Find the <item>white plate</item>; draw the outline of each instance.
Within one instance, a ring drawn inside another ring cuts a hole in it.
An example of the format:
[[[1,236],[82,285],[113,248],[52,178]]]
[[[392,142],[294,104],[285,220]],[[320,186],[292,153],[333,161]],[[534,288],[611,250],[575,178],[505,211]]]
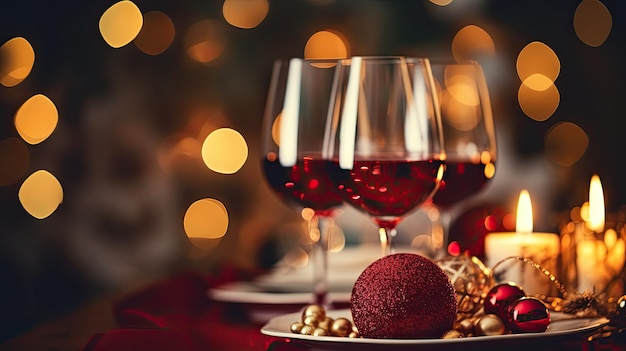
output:
[[[409,349],[417,351],[436,349],[443,350],[461,349],[466,350],[470,347],[499,346],[497,345],[519,346],[523,344],[551,341],[555,338],[570,338],[583,337],[608,324],[609,320],[603,317],[593,318],[557,318],[552,321],[547,331],[542,333],[509,334],[505,335],[461,338],[455,339],[379,339],[327,337],[295,334],[290,332],[290,325],[300,319],[300,313],[292,313],[272,318],[266,325],[262,327],[261,332],[266,335],[295,340],[308,345],[314,350],[344,350],[351,349],[366,350],[370,349],[387,350],[396,350]],[[329,311],[328,315],[334,318],[351,316],[348,309],[339,310]]]
[[[311,292],[280,292],[268,291],[253,282],[234,282],[212,288],[208,290],[208,296],[211,300],[235,304],[244,307],[248,317],[251,321],[260,324],[265,323],[272,318],[287,313],[298,311],[304,306],[313,302],[315,298]],[[340,307],[349,306],[350,292],[338,292],[332,291],[328,293],[330,301]]]
[[[368,265],[381,257],[381,251],[380,244],[363,244],[357,246],[347,247],[339,252],[330,252],[328,256],[328,273],[327,280],[330,291],[337,292],[347,292],[351,291],[354,284],[358,277]],[[288,292],[295,293],[312,291],[313,269],[310,264],[302,268],[291,268],[280,261],[268,274],[261,275],[254,280],[255,284],[269,292]],[[407,247],[397,247],[396,252],[413,252],[414,249]]]
[[[310,292],[282,292],[270,291],[259,285],[254,282],[234,282],[212,288],[208,292],[210,298],[217,301],[237,303],[258,304],[307,304],[313,302],[313,294]],[[350,291],[330,291],[329,295],[330,301],[346,303],[350,300]]]

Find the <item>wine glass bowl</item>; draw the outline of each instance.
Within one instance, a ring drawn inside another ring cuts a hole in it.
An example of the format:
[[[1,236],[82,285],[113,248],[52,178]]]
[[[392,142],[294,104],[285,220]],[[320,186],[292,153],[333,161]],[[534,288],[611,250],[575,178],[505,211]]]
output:
[[[491,179],[495,176],[497,151],[494,122],[486,79],[481,65],[474,61],[460,61],[431,60],[431,68],[440,107],[444,149],[446,156],[446,169],[440,187],[429,202],[439,213],[439,219],[434,222],[434,227],[441,227],[441,242],[448,242],[448,233],[452,212],[484,189]]]
[[[327,174],[324,161],[319,158],[319,155],[306,156],[298,159],[294,165],[288,166],[281,165],[276,155],[270,152],[262,161],[263,171],[267,181],[270,186],[281,200],[290,207],[297,209],[300,208],[311,208],[317,216],[331,217],[335,211],[342,203],[341,197],[334,191],[334,187]]]
[[[315,295],[315,303],[328,305],[327,262],[328,235],[335,210],[343,203],[341,197],[335,192],[322,157],[324,134],[332,88],[335,80],[338,60],[309,60],[293,58],[288,60],[276,60],[273,66],[263,123],[262,157],[261,162],[262,170],[268,185],[282,202],[291,208],[300,211],[309,207],[314,213],[316,218],[303,217],[309,223],[309,235],[313,241],[312,257],[310,261],[314,266],[313,288]],[[312,228],[316,223],[318,228]]]
[[[428,60],[390,56],[386,57],[356,57],[342,61],[338,71],[337,87],[332,98],[327,129],[324,158],[328,160],[328,171],[339,193],[344,201],[369,215],[378,226],[383,254],[393,253],[392,239],[396,234],[396,226],[404,217],[429,199],[436,190],[443,175],[443,160],[440,125]]]

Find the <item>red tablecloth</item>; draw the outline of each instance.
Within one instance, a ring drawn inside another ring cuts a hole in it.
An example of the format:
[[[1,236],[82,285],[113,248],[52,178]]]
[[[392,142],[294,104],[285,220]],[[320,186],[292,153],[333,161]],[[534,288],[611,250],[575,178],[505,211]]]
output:
[[[212,350],[235,351],[303,351],[305,347],[294,342],[263,335],[259,329],[263,326],[253,322],[248,318],[245,306],[211,301],[206,294],[209,288],[218,284],[243,278],[234,271],[226,269],[217,278],[195,273],[187,273],[178,275],[132,294],[114,304],[114,315],[119,328],[95,335],[91,339],[84,347],[82,351],[136,350],[167,351],[176,350],[203,351]],[[533,345],[531,350],[606,351],[626,351],[626,341],[624,335],[616,335],[612,338],[600,338],[590,342],[583,340],[550,345]]]
[[[211,277],[194,273],[181,274],[141,290],[121,300],[114,305],[114,315],[119,328],[103,333],[94,335],[82,350],[86,351],[123,350],[147,350],[160,351],[181,350],[198,351],[215,350],[250,351],[267,350],[276,339],[260,334],[260,325],[248,321],[244,311],[235,306],[210,300],[207,294],[208,289],[214,285],[241,278],[232,270],[227,269],[218,277]]]

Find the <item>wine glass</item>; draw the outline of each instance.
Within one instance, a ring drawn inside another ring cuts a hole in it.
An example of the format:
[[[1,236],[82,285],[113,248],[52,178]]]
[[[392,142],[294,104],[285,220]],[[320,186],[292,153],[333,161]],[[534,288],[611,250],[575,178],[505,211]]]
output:
[[[337,87],[332,98],[323,156],[328,162],[329,172],[338,192],[347,203],[368,214],[377,225],[383,255],[394,253],[393,238],[397,235],[396,227],[402,219],[429,199],[436,190],[443,176],[444,166],[440,118],[438,113],[428,59],[389,56],[385,57],[356,57],[342,61],[338,71]]]
[[[263,124],[262,159],[262,168],[268,184],[283,202],[292,208],[302,211],[303,217],[308,221],[309,235],[314,242],[312,252],[314,302],[318,304],[329,305],[327,274],[327,260],[328,238],[333,222],[332,218],[342,201],[338,194],[334,191],[321,157],[323,144],[323,139],[332,87],[338,63],[337,59],[324,59],[308,60],[297,58],[286,60],[276,60],[273,67]],[[313,216],[306,215],[307,211],[313,212]]]
[[[497,152],[495,130],[489,94],[484,73],[480,64],[475,61],[461,61],[431,60],[431,67],[440,106],[444,147],[446,158],[446,169],[440,187],[428,203],[436,210],[433,218],[433,242],[445,243],[449,244],[449,229],[454,210],[462,210],[462,204],[480,192],[495,175],[495,165]],[[458,247],[446,247],[448,253],[459,254]]]

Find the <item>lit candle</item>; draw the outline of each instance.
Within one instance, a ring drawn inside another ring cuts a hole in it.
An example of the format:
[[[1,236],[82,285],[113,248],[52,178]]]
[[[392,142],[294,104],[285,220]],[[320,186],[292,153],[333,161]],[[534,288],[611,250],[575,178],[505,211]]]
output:
[[[533,225],[532,206],[528,191],[522,190],[519,197],[516,221],[516,232],[496,232],[488,234],[485,238],[485,250],[486,262],[489,267],[493,267],[502,260],[511,256],[528,258],[550,272],[556,275],[557,261],[559,250],[559,236],[555,233],[545,233],[533,232]],[[499,265],[494,273],[500,282],[513,282],[522,287],[528,295],[549,294],[555,287],[548,277],[534,267],[519,260],[510,260]]]
[[[605,208],[603,190],[599,177],[595,175],[591,178],[589,190],[589,219],[585,225],[593,232],[590,234],[585,234],[583,238],[578,242],[576,250],[576,260],[578,284],[578,291],[599,292],[606,284],[611,277],[605,266],[606,253],[606,247],[603,241],[595,236],[604,231],[605,219]]]

